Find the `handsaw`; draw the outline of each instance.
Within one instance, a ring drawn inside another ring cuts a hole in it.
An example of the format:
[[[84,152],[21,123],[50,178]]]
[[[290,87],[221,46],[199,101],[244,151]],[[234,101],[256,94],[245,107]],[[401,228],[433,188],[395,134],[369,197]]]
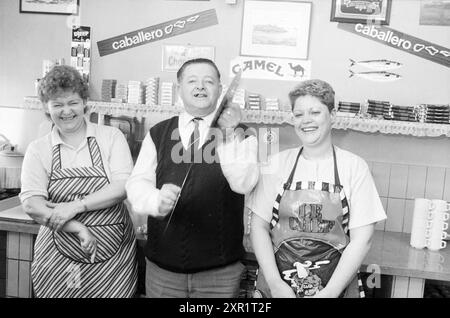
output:
[[[211,129],[217,127],[217,123],[220,116],[228,102],[228,100],[232,99],[239,85],[240,80],[242,75],[242,68],[236,74],[229,86],[221,102],[218,107],[214,117],[209,128],[207,136],[209,136]],[[162,235],[164,235],[170,223],[174,213],[176,207],[181,196],[181,193],[183,189],[187,179],[193,166],[193,162],[191,162],[189,166],[180,188],[181,188],[178,194],[166,225]]]

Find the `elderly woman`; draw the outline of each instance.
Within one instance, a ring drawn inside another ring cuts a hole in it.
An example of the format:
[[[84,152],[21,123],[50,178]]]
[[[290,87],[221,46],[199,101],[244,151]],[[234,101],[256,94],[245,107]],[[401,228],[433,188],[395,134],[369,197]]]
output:
[[[24,210],[41,225],[35,245],[32,267],[32,279],[36,297],[131,297],[135,294],[137,279],[136,244],[132,223],[123,201],[126,197],[125,182],[132,170],[132,159],[124,135],[115,127],[93,125],[85,117],[87,109],[88,88],[86,83],[75,68],[67,66],[55,66],[41,81],[39,87],[39,97],[46,113],[53,123],[53,127],[50,133],[34,141],[29,145],[23,163],[21,180],[22,186],[20,197]]]
[[[333,145],[331,135],[332,122],[335,116],[334,105],[334,91],[328,83],[320,80],[303,81],[289,93],[293,113],[295,130],[302,144],[299,148],[289,149],[273,156],[269,161],[268,166],[261,169],[260,181],[249,199],[249,208],[252,212],[251,231],[251,241],[261,270],[258,278],[256,297],[340,297],[347,288],[347,296],[363,296],[363,290],[358,290],[356,274],[364,258],[370,247],[375,223],[386,218],[385,213],[366,162],[356,155]]]

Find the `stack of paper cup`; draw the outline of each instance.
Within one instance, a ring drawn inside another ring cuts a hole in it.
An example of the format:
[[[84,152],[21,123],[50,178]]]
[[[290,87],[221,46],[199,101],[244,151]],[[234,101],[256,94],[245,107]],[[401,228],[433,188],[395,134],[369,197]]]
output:
[[[412,223],[412,227],[410,241],[410,245],[416,248],[420,249],[426,247],[426,235],[427,231],[428,223],[431,219],[432,215],[431,213],[433,206],[430,200],[422,198],[416,198],[414,204],[414,209]]]
[[[442,200],[432,200],[421,198],[417,198],[415,199],[410,245],[416,248],[422,248],[426,247],[431,250],[435,251],[446,247],[446,242],[444,241],[447,237],[446,231],[448,227],[448,223],[446,223],[449,219],[450,204]]]
[[[449,215],[448,211],[450,210],[450,204],[443,200],[432,200],[433,207],[431,211],[432,219],[429,223],[426,234],[426,241],[428,249],[433,250],[438,250],[446,247],[447,243],[448,242],[444,241],[447,237],[446,231],[448,227],[448,223],[445,222],[449,220]]]

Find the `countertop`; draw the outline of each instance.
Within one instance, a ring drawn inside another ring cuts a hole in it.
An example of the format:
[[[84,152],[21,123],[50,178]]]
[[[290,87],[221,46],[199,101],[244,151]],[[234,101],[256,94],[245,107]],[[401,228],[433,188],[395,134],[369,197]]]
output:
[[[375,264],[379,265],[382,274],[393,275],[445,281],[450,281],[450,246],[438,251],[431,251],[427,249],[416,249],[410,245],[410,233],[403,233],[383,231],[375,231],[371,248],[363,263],[362,270],[369,272],[373,272],[375,267],[369,264]]]
[[[375,231],[371,248],[362,265],[360,270],[372,273],[379,270],[381,274],[402,276],[445,281],[450,281],[450,247],[436,251],[431,251],[427,249],[417,249],[410,246],[410,234],[384,231]],[[23,211],[16,198],[11,198],[6,200],[0,201],[0,231],[6,231],[21,232],[37,234],[39,229],[39,224],[35,223],[31,223],[30,219]],[[142,242],[146,239],[142,234],[138,234],[137,239]],[[246,257],[254,260],[254,255],[249,251]]]
[[[14,197],[0,201],[0,231],[5,231],[26,233],[37,234],[39,230],[40,225],[30,218],[23,210],[20,204],[18,197]]]

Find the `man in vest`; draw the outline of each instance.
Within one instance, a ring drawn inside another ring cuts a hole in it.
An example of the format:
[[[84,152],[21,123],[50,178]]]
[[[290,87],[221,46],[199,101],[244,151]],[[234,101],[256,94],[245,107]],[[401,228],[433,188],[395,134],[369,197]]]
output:
[[[144,140],[134,169],[126,187],[128,198],[134,211],[139,214],[148,215],[148,239],[145,247],[146,265],[146,297],[171,297],[184,298],[207,297],[238,297],[240,280],[244,267],[240,261],[244,254],[243,241],[243,221],[244,195],[252,190],[258,180],[257,143],[255,136],[246,137],[241,128],[236,129],[241,119],[240,107],[228,104],[217,121],[218,129],[210,129],[222,89],[219,69],[210,59],[194,59],[183,63],[177,74],[177,88],[185,109],[180,115],[161,122],[152,127]]]

